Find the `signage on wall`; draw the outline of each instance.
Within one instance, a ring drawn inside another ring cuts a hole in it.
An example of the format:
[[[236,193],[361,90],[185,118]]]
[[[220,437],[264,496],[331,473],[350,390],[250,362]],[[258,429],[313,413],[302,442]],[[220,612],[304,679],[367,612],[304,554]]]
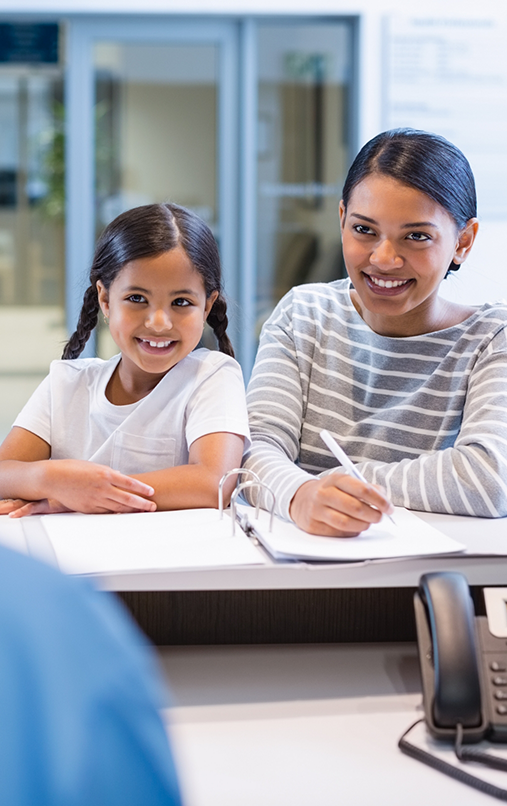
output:
[[[59,59],[59,28],[57,23],[0,23],[0,64],[57,64]]]
[[[476,177],[479,207],[483,220],[507,220],[507,108],[507,26],[505,20],[478,16],[474,19],[461,18],[409,17],[393,15],[387,22],[384,41],[385,87],[383,128],[411,127],[441,134],[461,148],[470,161]]]

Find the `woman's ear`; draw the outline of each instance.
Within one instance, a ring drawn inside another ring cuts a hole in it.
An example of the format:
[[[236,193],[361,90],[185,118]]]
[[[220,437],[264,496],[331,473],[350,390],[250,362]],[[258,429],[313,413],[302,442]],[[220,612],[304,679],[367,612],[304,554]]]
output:
[[[454,259],[453,257],[453,262],[459,264],[463,263],[466,260],[475,240],[479,226],[478,218],[472,218],[467,221],[465,226],[459,234]]]
[[[339,205],[339,206],[340,228],[342,233],[344,228],[346,213],[346,208],[343,199],[341,199]]]
[[[210,295],[206,300],[204,312],[204,320],[205,322],[210,312],[212,307],[219,295],[219,291],[213,291]]]
[[[109,317],[109,295],[107,290],[103,284],[99,279],[96,284],[98,299],[100,307],[102,312],[105,317]]]

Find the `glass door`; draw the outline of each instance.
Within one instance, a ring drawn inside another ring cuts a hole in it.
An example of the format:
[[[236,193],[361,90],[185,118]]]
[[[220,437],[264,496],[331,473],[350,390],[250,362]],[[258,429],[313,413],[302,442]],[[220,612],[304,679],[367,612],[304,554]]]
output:
[[[220,246],[227,295],[231,303],[233,341],[238,280],[236,269],[237,197],[237,137],[236,28],[234,23],[187,23],[166,18],[158,22],[72,23],[70,41],[76,63],[69,78],[69,151],[69,267],[72,289],[68,295],[69,327],[76,321],[97,234],[119,213],[134,206],[156,202],[172,201],[195,210],[210,225]],[[105,328],[99,328],[97,344],[89,347],[105,358],[118,351]],[[89,139],[83,136],[83,123]],[[208,346],[215,346],[211,336]]]

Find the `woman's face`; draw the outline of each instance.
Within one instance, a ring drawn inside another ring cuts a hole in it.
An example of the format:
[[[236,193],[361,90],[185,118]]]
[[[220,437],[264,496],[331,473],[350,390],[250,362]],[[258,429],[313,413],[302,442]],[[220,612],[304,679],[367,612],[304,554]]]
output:
[[[357,295],[353,299],[363,318],[376,332],[388,335],[409,335],[439,329],[434,323],[438,316],[438,288],[452,261],[460,264],[465,259],[472,245],[477,229],[476,219],[471,219],[462,233],[444,208],[422,192],[383,175],[372,174],[360,182],[352,191],[347,210],[340,202],[340,215],[345,265]]]

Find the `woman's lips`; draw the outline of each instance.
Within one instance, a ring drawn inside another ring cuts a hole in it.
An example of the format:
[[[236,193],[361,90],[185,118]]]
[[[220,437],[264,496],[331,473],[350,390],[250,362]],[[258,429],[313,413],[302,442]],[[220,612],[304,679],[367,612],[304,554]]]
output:
[[[413,278],[408,279],[402,278],[386,278],[374,277],[363,272],[364,277],[368,288],[378,295],[383,296],[395,296],[404,293],[414,282]]]

